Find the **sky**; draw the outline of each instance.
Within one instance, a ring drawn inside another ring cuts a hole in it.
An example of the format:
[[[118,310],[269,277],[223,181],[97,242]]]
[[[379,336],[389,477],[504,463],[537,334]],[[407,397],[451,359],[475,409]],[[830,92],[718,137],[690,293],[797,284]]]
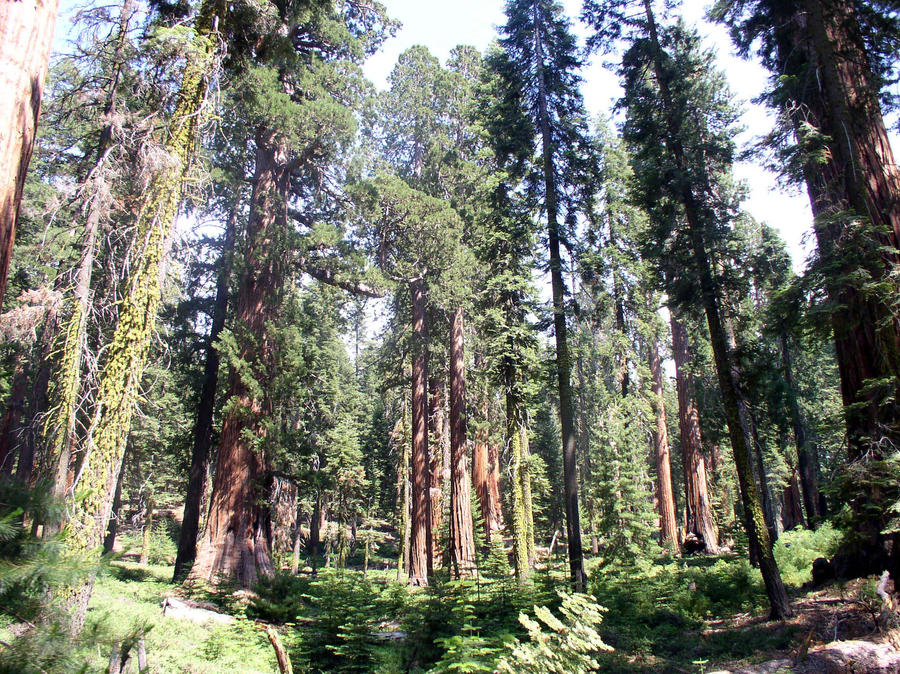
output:
[[[469,44],[483,50],[496,38],[496,27],[504,22],[504,0],[382,0],[391,16],[403,24],[395,37],[387,42],[381,51],[367,62],[365,72],[378,88],[384,88],[389,74],[400,53],[414,44],[422,44],[444,62],[451,49],[458,44]],[[779,185],[777,176],[754,163],[740,163],[735,168],[736,176],[747,183],[749,192],[745,207],[756,219],[775,228],[787,243],[796,270],[801,271],[812,244],[811,237],[812,216],[806,193]],[[724,70],[733,92],[741,103],[744,111],[742,122],[746,130],[737,137],[739,145],[746,145],[772,128],[772,117],[764,107],[751,102],[765,87],[767,74],[760,64],[737,57],[723,26],[710,24],[703,19],[710,0],[685,0],[679,10],[687,22],[699,29],[706,45],[717,53],[719,67]],[[592,117],[602,113],[610,117],[612,108],[621,93],[617,77],[613,71],[604,67],[603,58],[595,56],[582,71],[585,104]],[[581,0],[562,0],[565,10],[574,23],[574,31],[583,40],[587,29],[576,21],[581,8]]]

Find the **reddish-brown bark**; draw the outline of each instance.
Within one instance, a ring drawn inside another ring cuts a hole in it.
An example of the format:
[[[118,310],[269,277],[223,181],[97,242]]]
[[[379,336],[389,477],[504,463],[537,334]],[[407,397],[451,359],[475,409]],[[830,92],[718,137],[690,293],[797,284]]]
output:
[[[455,311],[452,322],[450,346],[450,420],[451,444],[450,539],[449,544],[451,569],[454,576],[469,575],[475,568],[474,537],[470,496],[471,485],[468,467],[465,376],[464,325],[464,313],[461,307]]]
[[[430,485],[427,422],[428,412],[427,389],[427,349],[426,302],[424,282],[420,280],[410,284],[414,345],[412,376],[412,398],[411,402],[412,424],[411,525],[409,559],[409,584],[422,586],[427,585],[432,567],[432,545],[429,489]]]
[[[656,491],[660,517],[660,543],[665,547],[672,546],[676,552],[680,549],[678,538],[674,499],[672,488],[670,458],[661,363],[657,343],[652,339],[649,346],[649,363],[654,397],[653,404],[656,415],[656,426],[653,439],[657,472],[657,487]]]
[[[190,577],[214,582],[221,578],[235,581],[244,586],[252,585],[259,576],[272,574],[270,519],[263,492],[267,469],[264,420],[270,413],[270,402],[252,395],[253,387],[232,367],[228,379],[228,410],[224,418],[206,528],[201,537]],[[288,146],[271,132],[260,131],[256,139],[256,165],[242,272],[235,301],[235,328],[242,360],[253,364],[252,374],[265,392],[265,379],[271,368],[271,347],[266,328],[267,321],[274,319],[284,282],[284,258],[277,244],[287,231],[287,196],[289,188]]]
[[[671,323],[673,351],[676,373],[676,386],[678,397],[679,424],[685,489],[686,533],[692,533],[704,542],[707,552],[714,553],[718,552],[718,532],[711,511],[705,462],[702,451],[702,441],[698,412],[695,401],[694,384],[689,368],[692,357],[687,334],[684,327],[672,311]]]
[[[797,469],[793,467],[788,484],[785,486],[781,496],[781,520],[784,530],[788,531],[804,524],[801,506],[801,500]]]
[[[444,417],[444,385],[441,380],[433,377],[429,382],[429,405],[430,411],[428,420],[430,457],[429,468],[430,485],[429,489],[430,505],[430,524],[432,536],[433,547],[435,551],[441,550],[441,529],[443,510],[442,495],[443,469],[443,456],[444,434],[447,429]]]
[[[795,129],[802,139],[805,128],[815,128],[828,138],[826,151],[816,153],[803,167],[815,221],[815,229],[821,256],[829,263],[828,290],[835,307],[832,320],[851,459],[858,458],[871,448],[876,452],[886,434],[896,443],[900,438],[900,318],[895,303],[900,231],[900,175],[885,128],[876,85],[865,50],[854,3],[844,0],[797,2],[790,20],[783,21],[777,44],[779,62],[794,62],[792,68],[807,75],[791,93],[796,99]],[[864,291],[858,285],[859,278],[869,278],[894,290]],[[872,227],[859,227],[860,218],[870,221]]]
[[[185,499],[184,512],[173,576],[174,581],[180,580],[189,570],[196,556],[202,500],[206,486],[213,435],[213,415],[218,384],[219,358],[216,342],[224,327],[228,302],[231,259],[234,246],[238,206],[234,204],[227,219],[218,275],[211,328],[205,349],[204,373],[194,430],[188,485]]]
[[[3,94],[0,98],[0,304],[2,304],[15,235],[17,219],[28,167],[33,150],[42,94],[57,13],[58,0],[18,0],[0,3],[0,90]]]

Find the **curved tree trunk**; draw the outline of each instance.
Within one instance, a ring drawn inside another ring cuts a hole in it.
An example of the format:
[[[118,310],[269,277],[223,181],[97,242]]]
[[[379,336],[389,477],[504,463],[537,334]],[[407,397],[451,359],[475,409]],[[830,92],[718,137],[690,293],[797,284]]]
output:
[[[0,305],[4,297],[10,260],[15,237],[17,219],[28,167],[33,150],[44,81],[48,64],[59,0],[18,0],[0,3],[0,90],[3,94],[0,98]]]
[[[679,422],[685,490],[686,521],[685,528],[687,533],[692,533],[705,545],[707,552],[715,555],[718,551],[718,532],[711,510],[706,468],[702,448],[702,442],[698,411],[696,406],[693,379],[689,369],[692,358],[687,333],[678,319],[674,310],[670,310],[673,350],[676,373],[676,385],[678,397]]]

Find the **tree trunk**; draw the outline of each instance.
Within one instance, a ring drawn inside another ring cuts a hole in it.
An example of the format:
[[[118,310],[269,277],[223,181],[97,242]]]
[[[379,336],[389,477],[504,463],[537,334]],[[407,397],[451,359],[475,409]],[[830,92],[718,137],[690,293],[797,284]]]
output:
[[[443,454],[442,449],[445,426],[443,401],[444,395],[444,384],[437,377],[432,377],[429,382],[429,430],[430,464],[429,468],[430,480],[429,494],[430,498],[430,525],[434,551],[441,550],[441,530],[443,509],[442,498]],[[434,554],[439,559],[440,555]]]
[[[180,582],[190,570],[196,555],[202,501],[206,486],[213,432],[213,417],[218,384],[219,358],[216,342],[225,324],[228,301],[232,254],[234,247],[238,206],[237,200],[232,206],[227,220],[219,267],[211,328],[206,347],[204,373],[194,430],[193,444],[182,526],[180,533],[173,577],[173,582]]]
[[[468,465],[467,420],[466,411],[464,331],[464,310],[460,306],[454,313],[452,324],[450,346],[450,435],[451,461],[450,524],[450,560],[452,572],[455,577],[471,574],[475,568],[475,551],[470,492],[471,486]]]
[[[255,381],[245,381],[241,372],[232,367],[229,373],[228,410],[223,421],[207,526],[201,537],[190,578],[208,581],[229,580],[248,588],[262,575],[272,575],[270,518],[264,482],[268,469],[265,445],[265,420],[271,413],[271,403],[265,393],[273,356],[266,323],[277,318],[285,279],[285,259],[277,243],[283,241],[288,231],[287,198],[290,189],[289,150],[287,142],[269,130],[260,129],[256,137],[256,164],[248,223],[244,262],[236,295],[234,318],[241,360],[252,364],[249,374]],[[259,387],[262,397],[253,396],[253,389]]]
[[[426,300],[423,280],[410,284],[413,321],[413,336],[415,341],[412,374],[412,492],[409,584],[421,586],[427,585],[432,565],[432,550],[429,488],[430,484],[427,425],[428,410],[427,393],[427,351]]]
[[[5,92],[0,99],[0,194],[0,305],[3,301],[16,229],[16,223],[27,171],[33,149],[44,81],[47,69],[59,0],[19,0],[0,3],[0,91]]]
[[[801,502],[798,475],[796,468],[791,466],[791,475],[788,483],[784,488],[782,495],[782,506],[781,519],[784,530],[789,531],[797,527],[803,525],[803,515],[801,507]]]
[[[206,76],[217,40],[212,39],[213,20],[210,2],[204,2],[197,24],[197,32],[184,67],[181,86],[173,114],[166,128],[165,148],[174,161],[152,177],[136,223],[137,243],[129,277],[128,292],[120,302],[118,321],[109,346],[99,384],[95,412],[80,472],[73,489],[87,495],[70,504],[74,526],[66,527],[68,548],[75,554],[91,552],[99,547],[107,527],[114,493],[139,392],[157,311],[161,301],[160,273],[167,241],[177,213],[182,187],[188,173],[197,143],[200,110],[206,93]],[[93,584],[91,579],[79,588],[60,588],[71,608],[70,628],[73,633],[81,632]]]
[[[783,331],[780,336],[780,346],[784,376],[790,410],[795,442],[797,450],[799,478],[803,502],[807,516],[806,520],[809,527],[813,529],[824,514],[820,509],[820,501],[818,485],[818,453],[814,444],[808,441],[805,425],[801,414],[795,386],[787,334]]]
[[[15,472],[20,440],[23,412],[28,385],[28,372],[26,366],[24,354],[19,351],[14,358],[11,388],[0,426],[0,474],[11,477]]]
[[[586,586],[586,576],[584,568],[578,494],[578,484],[574,411],[571,387],[571,364],[567,338],[565,303],[566,290],[562,270],[558,216],[557,192],[545,78],[543,68],[539,66],[537,75],[539,116],[538,127],[542,143],[542,166],[545,192],[545,206],[547,217],[548,240],[556,348],[556,364],[562,440],[564,478],[564,494],[570,573],[570,579],[575,592],[583,592]],[[542,65],[544,58],[540,29],[541,23],[536,4],[534,22],[537,29],[536,38],[537,62]]]
[[[325,510],[323,506],[321,491],[317,491],[310,523],[310,528],[309,551],[312,568],[314,575],[318,570],[322,528],[325,526]]]
[[[38,465],[40,477],[51,482],[53,497],[63,499],[70,484],[70,466],[76,440],[75,435],[76,423],[82,389],[82,371],[87,338],[88,319],[91,309],[91,287],[95,254],[101,221],[107,216],[111,207],[112,193],[108,185],[110,178],[106,160],[113,146],[113,124],[109,121],[101,130],[96,150],[96,162],[79,190],[85,201],[85,222],[79,262],[75,270],[70,309],[58,335],[54,335],[60,353],[57,362],[51,366],[47,386],[47,398],[54,402],[40,428],[39,459]],[[109,82],[104,109],[104,117],[111,121],[115,116],[118,87],[125,59],[125,50],[129,26],[134,13],[134,0],[123,0],[113,61],[113,74]],[[62,522],[46,522],[45,535],[57,532]]]
[[[152,494],[148,493],[146,497],[143,519],[142,536],[142,545],[139,559],[139,563],[146,565],[149,559],[150,548],[153,530],[153,503]]]
[[[877,87],[866,55],[854,4],[846,0],[819,1],[807,0],[799,4],[779,48],[783,56],[798,54],[811,74],[810,81],[794,92],[806,116],[795,120],[798,138],[804,138],[803,124],[811,124],[829,139],[826,164],[819,161],[820,152],[806,162],[804,172],[812,206],[819,249],[824,260],[836,266],[828,280],[828,291],[836,307],[832,318],[851,460],[859,458],[872,448],[878,456],[882,437],[900,443],[900,314],[895,305],[900,243],[900,176],[882,117]],[[855,279],[866,278],[889,289],[864,289]],[[860,217],[869,222],[872,227],[859,227]]]
[[[793,614],[772,550],[752,472],[751,458],[740,410],[739,384],[721,315],[719,293],[706,246],[706,242],[695,196],[690,184],[684,181],[680,187],[680,196],[687,224],[696,272],[699,276],[701,296],[708,324],[714,359],[735,461],[743,506],[745,528],[751,545],[760,549],[760,568],[770,604],[770,617],[777,620]],[[674,117],[674,109],[662,60],[663,52],[660,46],[650,0],[644,0],[650,38],[654,51],[654,70],[667,115],[667,147],[682,175],[690,174],[678,133],[678,124]]]
[[[106,554],[113,552],[118,531],[118,524],[121,517],[121,496],[126,464],[123,457],[123,463],[118,477],[111,511],[111,515],[103,543],[103,553]]]
[[[649,363],[654,397],[653,404],[656,414],[656,427],[654,435],[654,443],[657,472],[657,499],[659,504],[660,522],[660,543],[665,548],[672,548],[676,552],[680,551],[675,513],[675,506],[672,488],[670,459],[663,383],[660,357],[656,339],[651,339],[649,346]]]
[[[475,492],[479,505],[484,528],[485,542],[489,547],[494,533],[502,528],[502,514],[500,502],[499,483],[499,454],[496,447],[491,447],[489,433],[486,427],[488,420],[488,403],[486,397],[482,397],[480,405],[481,409],[481,422],[476,430],[473,449],[473,481]]]
[[[718,551],[718,532],[711,510],[706,468],[702,450],[702,442],[698,411],[696,407],[693,378],[689,370],[692,359],[687,333],[678,319],[674,310],[670,309],[673,349],[676,373],[676,385],[678,397],[679,422],[685,490],[685,503],[686,509],[685,528],[687,533],[693,533],[705,546],[707,552],[715,555]]]

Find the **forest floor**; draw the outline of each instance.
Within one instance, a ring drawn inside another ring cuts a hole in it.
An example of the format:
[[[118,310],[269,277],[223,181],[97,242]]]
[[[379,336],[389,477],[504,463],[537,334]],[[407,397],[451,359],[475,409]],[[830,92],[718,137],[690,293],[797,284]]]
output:
[[[395,572],[382,570],[371,572],[323,570],[317,578],[280,576],[259,588],[257,595],[225,593],[215,596],[194,592],[191,599],[215,602],[217,611],[235,616],[229,624],[199,623],[164,615],[162,604],[166,596],[188,598],[184,588],[170,584],[172,567],[166,564],[137,564],[127,553],[98,578],[88,615],[86,638],[77,656],[89,672],[105,672],[113,646],[138,631],[144,634],[150,673],[278,672],[275,653],[259,620],[277,624],[298,671],[407,672],[447,671],[448,657],[467,657],[467,644],[494,646],[494,653],[503,652],[512,636],[524,638],[517,620],[519,612],[554,600],[554,589],[565,587],[562,569],[536,572],[534,582],[523,588],[505,580],[439,584],[425,591],[413,591],[395,582]],[[837,532],[792,532],[783,538],[777,551],[795,614],[790,620],[773,622],[765,620],[765,598],[758,572],[739,555],[681,558],[661,557],[629,564],[590,565],[590,591],[608,611],[599,632],[616,652],[598,658],[604,672],[719,672],[761,673],[826,671],[818,665],[792,666],[798,659],[814,663],[813,655],[830,642],[878,644],[895,654],[896,631],[883,633],[876,621],[881,604],[875,593],[877,578],[861,579],[814,590],[804,587],[812,559],[830,552]]]

